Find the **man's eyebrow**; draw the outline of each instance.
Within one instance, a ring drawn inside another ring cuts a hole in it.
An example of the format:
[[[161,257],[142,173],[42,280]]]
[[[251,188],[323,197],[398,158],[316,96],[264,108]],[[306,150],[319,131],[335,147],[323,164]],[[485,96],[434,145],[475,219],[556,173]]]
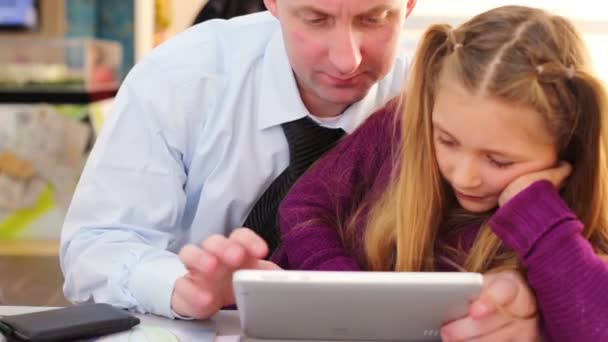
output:
[[[330,14],[319,8],[313,6],[307,5],[299,7],[298,7],[293,10],[296,15],[300,15],[305,13],[309,13],[327,16],[330,16]]]
[[[361,13],[357,14],[357,16],[365,16],[377,14],[384,12],[393,12],[397,10],[397,8],[389,5],[384,4],[382,5],[378,5],[365,11]],[[311,13],[328,16],[331,16],[331,14],[317,7],[309,5],[303,5],[303,6],[295,8],[294,11],[295,14]]]
[[[383,4],[384,5],[379,5],[374,7],[359,14],[357,15],[360,16],[364,16],[382,13],[383,12],[392,12],[397,10],[397,8],[389,5]]]

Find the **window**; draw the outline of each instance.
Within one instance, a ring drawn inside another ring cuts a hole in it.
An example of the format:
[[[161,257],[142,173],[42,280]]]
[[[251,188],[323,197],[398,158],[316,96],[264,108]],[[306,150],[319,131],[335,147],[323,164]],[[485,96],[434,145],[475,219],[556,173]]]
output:
[[[15,29],[28,30],[35,29],[38,24],[37,1],[33,0],[0,0],[0,29]]]
[[[597,7],[601,2],[590,0],[530,0],[526,1],[508,0],[486,0],[482,1],[476,0],[461,0],[457,1],[447,0],[419,0],[412,15],[406,22],[406,36],[410,41],[412,49],[425,28],[434,23],[448,23],[457,25],[465,21],[469,18],[486,10],[503,5],[524,5],[547,9],[552,12],[566,17],[573,21],[581,32],[590,52],[594,69],[608,86],[608,17],[605,11]]]

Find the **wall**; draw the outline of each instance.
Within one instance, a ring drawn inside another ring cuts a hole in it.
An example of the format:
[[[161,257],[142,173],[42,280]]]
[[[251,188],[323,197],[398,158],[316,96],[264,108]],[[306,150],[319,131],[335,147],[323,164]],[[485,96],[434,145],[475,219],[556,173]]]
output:
[[[117,0],[67,0],[66,5],[66,17],[69,24],[67,29],[66,36],[71,38],[82,37],[93,37],[115,41],[121,43],[122,49],[122,70],[124,75],[133,65],[135,60],[134,55],[134,46],[135,34],[134,30],[135,14],[135,5],[133,1]]]
[[[424,0],[418,2],[412,16],[406,22],[406,36],[415,42],[429,24],[446,22],[456,25],[481,12],[492,8],[504,5],[523,5],[544,8],[553,12],[571,19],[582,33],[584,39],[589,49],[595,70],[600,77],[608,84],[608,35],[608,18],[605,10],[599,10],[596,0],[509,0],[487,0],[483,1],[473,0],[448,1],[443,0]]]
[[[173,12],[172,21],[169,34],[174,34],[178,33],[191,26],[192,22],[207,0],[190,0],[186,1],[182,0],[172,0],[172,6]]]

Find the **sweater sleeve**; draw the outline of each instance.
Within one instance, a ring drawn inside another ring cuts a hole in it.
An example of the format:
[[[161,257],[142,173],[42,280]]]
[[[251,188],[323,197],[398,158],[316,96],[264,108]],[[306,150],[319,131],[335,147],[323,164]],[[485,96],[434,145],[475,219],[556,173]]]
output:
[[[498,210],[489,222],[493,230],[507,246],[517,252],[528,272],[528,282],[536,294],[543,321],[544,332],[551,340],[568,341],[608,341],[608,296],[606,292],[608,288],[608,263],[601,257],[596,254],[589,241],[582,235],[583,225],[562,199],[552,184],[547,181],[539,181],[527,188]]]
[[[354,132],[345,138],[299,179],[290,191],[280,206],[279,215],[281,234],[281,244],[271,259],[285,269],[348,271],[361,270],[355,253],[345,246],[339,234],[340,224],[345,222],[359,204],[366,191],[370,189],[378,175],[383,162],[391,153],[395,125],[393,105],[389,105],[368,118],[365,123]]]

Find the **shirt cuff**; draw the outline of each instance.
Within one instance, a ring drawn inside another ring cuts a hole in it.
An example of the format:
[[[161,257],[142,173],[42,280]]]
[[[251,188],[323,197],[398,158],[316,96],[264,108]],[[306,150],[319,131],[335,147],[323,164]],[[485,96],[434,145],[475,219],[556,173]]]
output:
[[[131,293],[138,303],[147,312],[158,315],[171,318],[183,318],[176,315],[171,308],[171,299],[175,283],[177,279],[187,274],[186,268],[176,255],[168,252],[160,256],[146,261],[140,264],[133,271],[129,280],[128,286]]]
[[[502,240],[506,246],[514,250],[523,258],[528,255],[539,239],[545,235],[555,227],[566,221],[577,219],[572,211],[561,197],[551,182],[544,180],[534,183],[519,193],[499,209],[489,221],[491,228]]]
[[[173,316],[173,318],[175,318],[183,320],[195,320],[191,317],[185,316],[183,316],[179,314],[173,310],[171,308],[171,313]]]

